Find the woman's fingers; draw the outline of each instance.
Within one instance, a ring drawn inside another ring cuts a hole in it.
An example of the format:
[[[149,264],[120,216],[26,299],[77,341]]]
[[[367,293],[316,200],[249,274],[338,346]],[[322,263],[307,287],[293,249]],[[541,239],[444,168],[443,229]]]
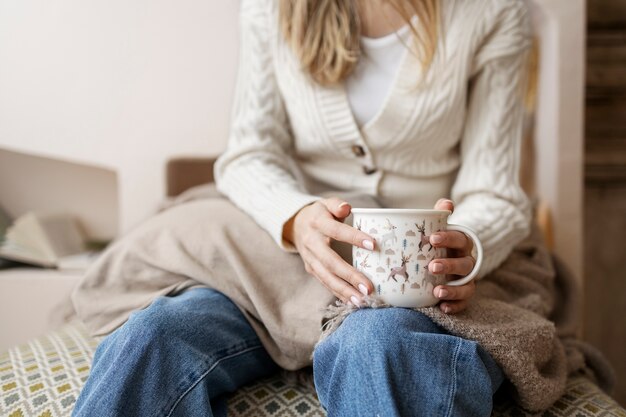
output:
[[[447,248],[460,250],[466,253],[470,253],[472,248],[473,242],[468,236],[461,232],[457,231],[439,231],[441,232],[436,232],[430,235],[429,240],[430,244],[437,248]]]
[[[469,275],[474,267],[475,262],[474,257],[468,256],[457,258],[438,258],[434,259],[429,263],[428,268],[429,272],[438,275],[443,274],[464,275]]]
[[[335,275],[330,271],[316,258],[313,255],[308,262],[314,276],[328,289],[338,298],[345,303],[351,302],[353,304],[360,305],[360,294],[350,285],[346,281]]]
[[[452,200],[441,198],[435,203],[434,208],[436,210],[450,210],[452,213],[454,210],[454,204]]]
[[[315,219],[314,226],[321,233],[335,240],[348,243],[362,248],[368,250],[374,250],[375,244],[375,240],[365,233],[353,227],[332,219],[322,217]]]
[[[449,314],[456,314],[461,312],[466,309],[469,303],[468,300],[461,300],[459,301],[453,301],[440,303],[439,307],[444,313]]]
[[[331,197],[320,201],[333,216],[338,219],[341,220],[345,219],[350,213],[351,207],[348,203],[343,200],[336,197]]]
[[[323,244],[319,243],[309,249],[315,251],[316,258],[320,260],[324,267],[336,276],[351,284],[360,294],[365,295],[372,293],[374,289],[370,280],[364,275],[358,271],[344,260],[333,250],[324,244]]]
[[[433,292],[434,296],[441,300],[439,307],[444,313],[451,314],[459,313],[467,307],[469,299],[473,296],[476,285],[473,280],[469,283],[461,286],[451,286],[441,285],[434,288]],[[432,234],[429,239],[431,245],[437,248],[447,248],[456,250],[462,255],[469,255],[472,249],[473,243],[465,234],[457,231],[440,231]],[[470,256],[462,256],[457,258],[449,258],[435,259],[430,262],[428,266],[429,271],[434,274],[468,275],[474,267],[475,260]],[[438,210],[447,210],[454,211],[454,204],[451,200],[442,198],[435,204],[434,208]]]
[[[475,282],[473,281],[465,285],[456,287],[441,285],[434,288],[433,293],[438,299],[443,300],[440,304],[440,308],[443,312],[452,314],[457,313],[463,310],[467,307],[469,299],[473,296],[476,286]]]
[[[341,220],[349,215],[351,208],[348,203],[338,198],[330,198],[317,201],[301,210],[294,221],[295,243],[304,263],[306,271],[315,277],[332,293],[344,302],[360,305],[362,301],[362,296],[374,292],[372,282],[368,278],[342,259],[330,246],[331,240],[341,241],[368,250],[373,250],[375,246],[375,240],[370,236],[351,226],[344,224]]]
[[[468,283],[464,285],[460,286],[450,286],[442,285],[436,286],[433,290],[434,296],[441,300],[449,301],[453,301],[464,300],[471,298],[474,294],[476,285],[473,280]]]

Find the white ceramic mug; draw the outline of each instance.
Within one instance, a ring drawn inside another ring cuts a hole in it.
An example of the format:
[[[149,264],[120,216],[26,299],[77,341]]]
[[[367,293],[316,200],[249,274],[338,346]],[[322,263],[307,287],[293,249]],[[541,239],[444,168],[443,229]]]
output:
[[[353,208],[351,212],[353,216],[353,226],[373,237],[376,241],[375,251],[368,251],[353,245],[352,256],[354,267],[370,279],[374,286],[374,295],[393,306],[415,308],[436,305],[440,300],[434,296],[433,290],[437,285],[444,284],[455,286],[463,285],[475,278],[482,264],[483,254],[482,246],[477,236],[471,229],[460,225],[448,224],[447,220],[451,212],[447,210],[401,209],[372,208]],[[433,248],[428,239],[433,232],[452,230],[463,232],[472,239],[476,250],[476,263],[470,274],[460,279],[446,282],[445,274],[436,275],[429,272],[428,265],[433,259],[446,257],[446,248]]]

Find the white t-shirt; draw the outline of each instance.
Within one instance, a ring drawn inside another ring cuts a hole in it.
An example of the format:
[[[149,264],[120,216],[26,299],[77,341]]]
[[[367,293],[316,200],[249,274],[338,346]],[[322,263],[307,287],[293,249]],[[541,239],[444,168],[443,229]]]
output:
[[[395,79],[403,58],[408,51],[407,45],[410,45],[411,33],[409,25],[405,25],[396,31],[379,38],[361,37],[362,54],[353,73],[346,79],[345,84],[348,99],[353,115],[358,126],[362,127],[369,121],[374,118],[377,112],[381,109]]]

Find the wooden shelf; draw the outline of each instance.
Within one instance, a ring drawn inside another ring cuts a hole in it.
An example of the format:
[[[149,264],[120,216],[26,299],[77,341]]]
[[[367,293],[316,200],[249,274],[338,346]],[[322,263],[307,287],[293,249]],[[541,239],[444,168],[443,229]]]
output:
[[[626,249],[622,243],[626,209],[626,2],[622,0],[588,0],[587,72],[586,80],[585,203],[585,301],[584,320],[585,338],[600,349],[613,364],[617,377],[617,385],[614,391],[615,397],[622,405],[626,405],[626,362],[622,361],[626,334],[622,322],[605,319],[611,315],[621,318],[626,310],[622,298],[626,288],[625,282],[622,278],[623,262],[626,256]]]
[[[598,29],[591,28],[588,33],[587,44],[586,109],[585,178],[588,184],[605,184],[626,183],[626,29],[626,25],[609,28],[605,26]],[[591,10],[596,6],[589,5]]]

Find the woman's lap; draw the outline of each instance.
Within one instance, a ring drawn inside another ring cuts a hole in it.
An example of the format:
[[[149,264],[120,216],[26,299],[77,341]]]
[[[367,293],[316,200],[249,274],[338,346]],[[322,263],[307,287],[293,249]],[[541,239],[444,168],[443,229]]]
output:
[[[275,372],[279,369],[266,352],[257,336],[235,304],[219,292],[206,288],[195,288],[173,297],[158,297],[148,308],[133,312],[125,324],[103,340],[96,351],[90,376],[76,404],[74,415],[116,415],[211,416],[210,403],[221,399],[223,394],[236,390],[239,386]]]
[[[251,381],[273,373],[279,369],[266,352],[256,334],[236,305],[223,294],[209,288],[195,288],[173,297],[159,297],[147,308],[133,313],[125,324],[103,340],[96,352],[91,374],[76,404],[75,415],[93,415],[96,409],[99,415],[211,415],[211,406],[224,412],[224,395]],[[501,382],[502,374],[489,355],[474,342],[449,335],[421,313],[406,308],[361,309],[348,316],[339,328],[316,348],[314,358],[315,382],[321,402],[331,415],[434,415],[462,415],[457,410],[464,409],[471,415],[477,415],[490,406],[491,396]]]
[[[424,315],[416,311],[400,308],[360,309],[347,317],[338,329],[320,344],[314,352],[314,373],[316,386],[320,400],[331,416],[361,415],[410,416],[416,415],[469,416],[490,415],[492,396],[503,380],[503,374],[493,360],[477,343],[448,334]]]

